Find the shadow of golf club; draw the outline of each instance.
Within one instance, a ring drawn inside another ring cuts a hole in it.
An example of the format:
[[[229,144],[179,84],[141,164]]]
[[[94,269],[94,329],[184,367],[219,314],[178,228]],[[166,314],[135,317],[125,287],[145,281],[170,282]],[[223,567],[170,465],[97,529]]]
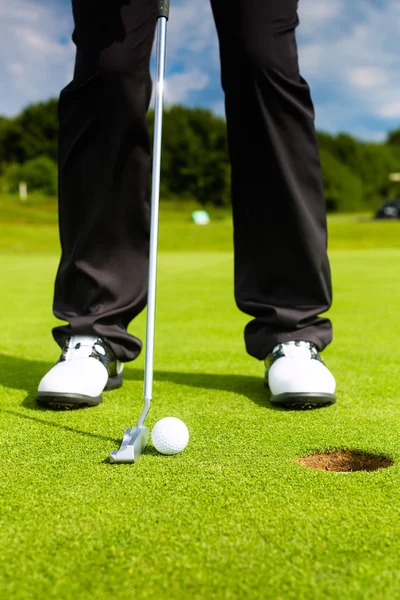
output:
[[[53,412],[39,406],[36,402],[36,392],[38,383],[45,373],[50,369],[53,364],[42,361],[33,361],[0,354],[0,384],[5,387],[24,391],[28,393],[20,405],[37,413],[46,413]],[[0,407],[0,412],[6,413],[25,420],[31,421],[80,435],[115,443],[117,447],[120,443],[119,439],[92,433],[41,418],[6,409]]]
[[[20,413],[16,411],[0,408],[0,413],[5,413],[24,419],[31,421],[60,429],[80,435],[93,438],[98,439],[105,441],[109,441],[115,443],[117,447],[121,440],[113,438],[80,430],[69,426],[42,419],[28,415]]]
[[[268,393],[265,389],[261,378],[232,374],[217,374],[187,373],[156,370],[154,374],[155,381],[168,382],[193,388],[227,391],[242,395],[261,407],[273,410],[283,410],[271,405],[268,401]],[[38,414],[39,412],[48,414],[49,410],[38,405],[36,401],[36,392],[38,383],[43,376],[54,364],[45,361],[29,360],[0,353],[0,384],[7,388],[22,390],[28,393],[20,405]],[[121,440],[85,431],[63,424],[18,412],[0,407],[0,412],[6,413],[16,417],[83,436],[115,443],[117,448]],[[143,369],[133,369],[128,367],[125,371],[125,380],[143,382]],[[143,453],[150,454],[159,454],[151,447],[147,447]],[[105,462],[110,462],[107,458]]]

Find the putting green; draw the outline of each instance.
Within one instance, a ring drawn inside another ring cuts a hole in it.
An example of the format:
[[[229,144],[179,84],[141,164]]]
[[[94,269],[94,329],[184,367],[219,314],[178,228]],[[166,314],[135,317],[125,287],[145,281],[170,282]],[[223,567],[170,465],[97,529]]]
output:
[[[169,414],[185,420],[192,435],[186,452],[172,457],[159,456],[151,447],[136,465],[109,465],[108,453],[119,446],[124,429],[134,424],[142,404],[143,356],[126,368],[126,382],[122,390],[108,393],[99,408],[62,413],[37,408],[34,398],[37,383],[59,354],[50,334],[52,290],[57,254],[24,252],[1,255],[2,286],[0,320],[0,597],[8,600],[53,599],[105,600],[146,599],[356,599],[397,598],[400,594],[399,548],[400,526],[400,363],[398,311],[400,292],[400,249],[337,250],[330,252],[336,301],[330,315],[335,323],[335,341],[323,355],[337,379],[338,404],[310,412],[288,412],[271,408],[262,384],[263,366],[245,354],[241,336],[247,318],[236,310],[232,296],[232,255],[211,249],[206,252],[160,252],[154,398],[148,425]],[[390,469],[346,474],[310,470],[294,462],[309,451],[348,448],[387,454],[395,461]],[[130,330],[143,338],[145,321],[143,314]]]

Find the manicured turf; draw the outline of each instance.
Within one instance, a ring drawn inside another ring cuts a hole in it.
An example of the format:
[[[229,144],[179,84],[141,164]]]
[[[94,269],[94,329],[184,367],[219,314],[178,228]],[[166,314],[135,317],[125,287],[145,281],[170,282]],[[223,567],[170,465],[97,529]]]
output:
[[[108,454],[119,445],[124,428],[133,425],[141,408],[144,356],[127,367],[125,388],[108,394],[98,408],[69,412],[39,410],[34,399],[37,383],[59,353],[50,336],[52,287],[57,258],[52,245],[53,227],[42,228],[42,253],[29,250],[27,227],[19,229],[27,247],[0,253],[2,279],[0,322],[0,598],[28,600],[41,598],[114,600],[137,599],[359,599],[400,597],[399,545],[400,527],[400,359],[399,342],[400,248],[385,248],[397,224],[386,223],[375,249],[369,233],[360,242],[363,250],[345,249],[345,239],[354,240],[364,225],[346,217],[331,235],[331,257],[335,294],[331,316],[335,324],[335,342],[323,355],[337,378],[339,404],[319,411],[291,412],[272,409],[262,384],[263,366],[245,354],[241,335],[247,318],[236,310],[232,296],[232,255],[224,249],[230,229],[225,220],[215,224],[212,241],[199,252],[191,245],[194,225],[186,222],[186,243],[180,237],[181,251],[168,252],[169,243],[184,227],[178,219],[165,222],[160,256],[154,400],[148,425],[169,414],[185,420],[192,436],[187,451],[174,457],[159,456],[151,447],[136,465],[109,465]],[[293,461],[312,450],[351,448],[389,454],[395,461],[393,468],[372,473],[341,474],[311,471]],[[130,330],[144,337],[144,314]],[[197,228],[194,236],[210,236],[210,230]],[[15,245],[21,242],[15,224]]]
[[[25,204],[15,196],[0,195],[0,252],[25,253],[34,252],[55,254],[59,252],[59,240],[57,228],[57,206],[55,200],[39,196],[31,196]],[[207,207],[211,217],[211,223],[206,227],[194,227],[191,223],[191,214],[193,210],[198,209],[198,205],[176,200],[162,203],[160,213],[160,250],[177,252],[222,251],[230,252],[232,248],[232,223],[230,209]],[[400,221],[377,221],[372,219],[372,214],[358,214],[342,215],[333,214],[328,216],[329,228],[329,250],[345,249],[392,248],[400,248]]]

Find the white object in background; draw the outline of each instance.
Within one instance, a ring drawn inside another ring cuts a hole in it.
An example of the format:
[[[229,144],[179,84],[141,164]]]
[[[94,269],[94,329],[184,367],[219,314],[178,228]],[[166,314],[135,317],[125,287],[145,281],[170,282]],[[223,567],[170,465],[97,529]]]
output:
[[[205,225],[210,223],[210,218],[207,212],[205,211],[194,211],[192,214],[192,218],[194,223],[198,225]]]
[[[176,454],[183,451],[187,446],[189,439],[189,432],[187,427],[183,421],[174,417],[167,417],[158,421],[153,428],[152,433],[152,442],[154,446],[161,454],[170,455]]]
[[[28,196],[27,189],[27,184],[24,182],[20,182],[19,185],[19,192],[20,198],[23,202],[24,201],[26,200]]]

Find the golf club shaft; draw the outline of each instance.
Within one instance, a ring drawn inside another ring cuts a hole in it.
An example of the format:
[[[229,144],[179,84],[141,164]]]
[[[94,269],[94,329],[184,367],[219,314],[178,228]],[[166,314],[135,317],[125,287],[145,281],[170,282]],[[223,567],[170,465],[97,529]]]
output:
[[[167,22],[169,10],[169,0],[160,0],[158,5],[156,64],[155,106],[154,127],[153,161],[152,176],[151,217],[149,265],[146,340],[145,370],[144,379],[144,408],[137,424],[142,426],[150,407],[150,402],[152,398],[153,382],[156,297],[157,269],[158,237],[159,207],[160,186],[161,152],[163,105],[165,68]]]

